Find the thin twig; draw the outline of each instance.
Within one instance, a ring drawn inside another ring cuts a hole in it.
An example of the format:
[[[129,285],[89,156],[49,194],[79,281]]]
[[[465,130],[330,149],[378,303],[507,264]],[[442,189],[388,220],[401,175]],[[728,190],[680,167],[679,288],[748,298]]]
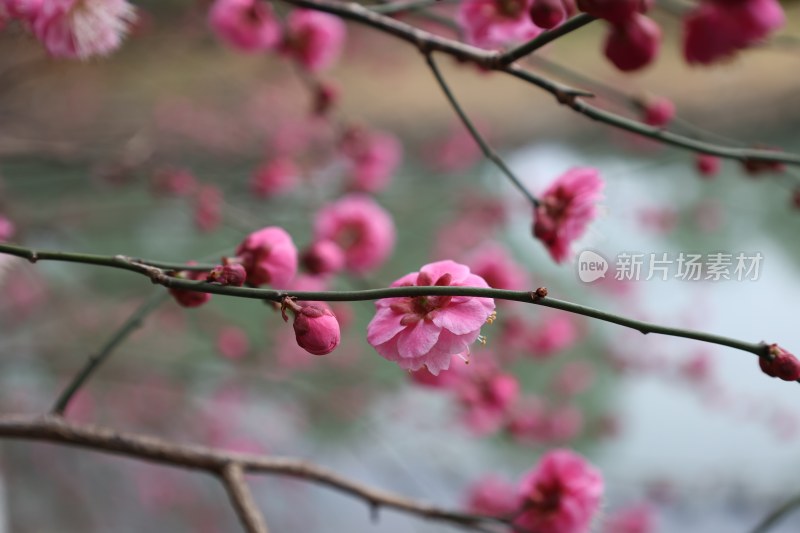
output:
[[[491,147],[481,135],[466,113],[460,105],[449,87],[433,57],[432,54],[426,54],[426,60],[440,87],[451,105],[475,141],[479,146],[486,157],[495,164],[512,183],[528,200],[535,207],[539,206],[539,201],[524,185],[503,160]]]
[[[327,469],[299,459],[240,453],[194,445],[178,444],[150,436],[118,432],[108,428],[69,422],[62,418],[49,416],[39,417],[0,416],[0,437],[51,442],[134,458],[181,468],[199,470],[219,475],[233,463],[239,465],[243,472],[255,474],[275,474],[297,478],[328,487],[344,494],[363,500],[371,509],[390,508],[427,519],[479,530],[488,531],[483,525],[508,523],[505,519],[471,514],[439,507],[358,483]]]
[[[782,519],[791,512],[800,506],[800,495],[797,495],[772,511],[753,529],[751,533],[765,533],[774,526]]]
[[[448,286],[409,286],[350,291],[291,291],[227,286],[169,276],[163,271],[134,263],[128,264],[118,259],[125,256],[107,257],[104,262],[103,256],[90,255],[89,264],[105,266],[133,271],[146,276],[153,282],[171,288],[252,299],[280,302],[289,297],[305,301],[364,301],[388,298],[425,296],[457,296],[480,297],[522,302],[557,309],[634,329],[644,334],[650,333],[696,340],[729,347],[754,354],[760,357],[769,357],[769,345],[763,342],[752,343],[700,331],[665,326],[633,319],[578,304],[549,297],[542,297],[533,292],[474,287]],[[71,262],[82,262],[83,254],[40,252],[17,246],[0,243],[0,252],[23,257],[31,256]]]
[[[587,25],[598,19],[585,13],[581,13],[553,29],[544,32],[528,42],[502,53],[499,57],[498,62],[502,65],[508,65],[528,55],[553,41]]]
[[[245,478],[242,465],[236,462],[232,462],[224,467],[220,476],[228,494],[232,504],[243,526],[248,533],[268,533],[268,528],[262,514],[255,503],[252,493]]]
[[[141,326],[145,317],[155,310],[158,306],[169,298],[169,294],[163,291],[157,291],[142,304],[112,335],[96,354],[89,357],[83,368],[77,374],[65,387],[51,409],[51,414],[58,415],[64,414],[71,400],[89,378],[107,359],[119,345],[127,339],[129,335]]]

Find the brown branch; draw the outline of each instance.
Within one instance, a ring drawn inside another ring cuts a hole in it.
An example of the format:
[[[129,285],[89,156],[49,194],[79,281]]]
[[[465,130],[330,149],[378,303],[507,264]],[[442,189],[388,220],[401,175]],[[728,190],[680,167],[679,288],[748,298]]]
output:
[[[88,449],[99,452],[125,456],[181,468],[204,471],[224,478],[233,463],[243,473],[284,475],[323,485],[342,493],[363,500],[374,510],[382,507],[389,508],[430,520],[443,522],[480,531],[489,531],[486,526],[493,524],[509,524],[508,519],[470,514],[439,507],[358,483],[317,465],[299,459],[232,452],[190,444],[179,444],[151,436],[119,432],[109,428],[68,422],[62,418],[49,415],[38,417],[14,416],[0,416],[0,438],[42,441]]]
[[[223,469],[221,476],[222,481],[230,498],[232,504],[236,511],[240,521],[248,533],[268,533],[268,528],[265,521],[254,500],[251,491],[244,477],[242,465],[233,461]]]

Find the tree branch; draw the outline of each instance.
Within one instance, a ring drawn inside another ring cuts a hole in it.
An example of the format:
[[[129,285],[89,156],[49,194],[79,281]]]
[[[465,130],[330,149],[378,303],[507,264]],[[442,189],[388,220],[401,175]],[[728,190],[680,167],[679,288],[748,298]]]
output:
[[[528,55],[555,40],[565,35],[583,27],[598,19],[585,13],[581,13],[553,29],[543,32],[535,38],[528,42],[501,54],[498,59],[499,64],[504,65],[508,65]]]
[[[41,417],[0,416],[0,437],[50,442],[135,458],[181,468],[205,471],[221,477],[234,464],[244,473],[282,475],[302,479],[325,486],[347,495],[363,500],[373,509],[385,507],[424,518],[469,528],[487,531],[482,525],[509,523],[506,519],[465,513],[432,505],[358,483],[319,466],[298,459],[231,452],[202,446],[178,444],[154,437],[121,432],[98,426],[70,423],[60,417],[45,416]]]
[[[236,462],[232,462],[224,467],[220,476],[228,494],[232,504],[245,530],[249,533],[268,533],[268,528],[265,521],[254,500],[249,487],[245,479],[242,465]]]
[[[800,506],[800,495],[797,495],[772,511],[753,529],[751,533],[765,533],[774,526],[782,519],[791,512]]]

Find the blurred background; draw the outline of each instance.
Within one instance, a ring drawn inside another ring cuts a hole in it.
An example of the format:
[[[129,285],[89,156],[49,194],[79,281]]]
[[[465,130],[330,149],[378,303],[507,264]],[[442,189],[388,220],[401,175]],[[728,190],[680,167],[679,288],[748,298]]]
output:
[[[14,222],[13,242],[36,248],[136,256],[175,262],[220,260],[250,232],[268,225],[284,226],[301,249],[312,241],[313,213],[347,189],[347,169],[336,149],[343,131],[385,132],[400,141],[403,157],[388,186],[374,196],[395,220],[398,239],[391,260],[367,277],[341,276],[327,282],[331,289],[381,287],[435,259],[450,258],[478,267],[486,258],[513,261],[521,270],[522,288],[545,286],[556,297],[668,325],[689,327],[751,341],[777,342],[790,351],[800,350],[794,303],[800,298],[797,185],[800,174],[791,169],[753,175],[734,162],[724,162],[718,175],[701,177],[693,154],[628,135],[581,117],[530,85],[440,58],[443,71],[468,114],[532,191],[540,191],[571,166],[597,166],[606,183],[602,212],[581,245],[611,259],[622,253],[762,253],[762,269],[757,281],[646,281],[581,283],[574,264],[555,265],[531,233],[531,210],[466,135],[416,49],[350,23],[342,60],[320,79],[336,84],[340,98],[328,117],[313,115],[313,81],[277,53],[242,56],[218,43],[206,25],[207,2],[140,2],[140,19],[127,43],[109,61],[55,62],[19,27],[0,32],[0,215]],[[459,393],[421,386],[365,342],[365,328],[375,308],[370,302],[334,305],[343,328],[342,345],[331,355],[317,358],[301,351],[277,310],[261,302],[215,296],[201,309],[183,309],[169,298],[109,360],[70,406],[67,417],[196,443],[310,459],[361,481],[445,506],[467,507],[471,486],[490,473],[514,483],[545,450],[561,445],[579,450],[602,470],[608,489],[596,530],[606,532],[609,516],[639,507],[655,521],[645,532],[748,532],[773,508],[799,491],[800,389],[764,376],[748,354],[680,339],[649,336],[523,304],[500,303],[496,323],[483,329],[489,342],[473,354],[473,361],[489,360],[520,381],[519,399],[489,422]],[[652,15],[666,32],[660,61],[642,73],[622,76],[601,55],[602,25],[589,25],[549,47],[527,65],[533,70],[597,93],[596,104],[638,119],[635,101],[661,95],[676,103],[678,115],[670,129],[724,145],[777,147],[800,153],[800,2],[784,2],[789,21],[779,38],[713,68],[688,68],[679,55],[679,18],[659,9]],[[0,531],[237,531],[236,518],[216,480],[204,475],[51,445],[6,441],[0,448]],[[0,256],[0,413],[42,413],[85,361],[157,289],[133,274],[81,265],[35,264]],[[273,531],[440,531],[448,528],[385,510],[374,523],[364,503],[304,482],[272,476],[250,479]],[[300,170],[300,183],[276,194],[259,194],[254,179],[262,165],[289,156]],[[403,20],[452,37],[448,26],[407,14]],[[787,519],[775,532],[798,531],[800,516]],[[452,17],[452,6],[441,6],[438,14]]]

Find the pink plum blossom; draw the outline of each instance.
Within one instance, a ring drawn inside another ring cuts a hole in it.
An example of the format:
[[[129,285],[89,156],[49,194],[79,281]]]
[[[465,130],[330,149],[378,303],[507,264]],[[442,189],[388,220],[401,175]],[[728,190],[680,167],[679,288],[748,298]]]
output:
[[[459,4],[457,19],[459,25],[465,32],[467,41],[473,45],[492,48],[504,45],[512,41],[528,40],[537,36],[542,30],[532,23],[529,13],[532,0],[465,0]]]
[[[750,46],[764,39],[771,33],[785,24],[786,18],[780,3],[776,0],[704,0],[683,19],[684,36],[683,41],[684,58],[690,63],[710,64],[730,56],[739,50]]]
[[[396,137],[389,133],[381,131],[371,131],[361,127],[350,127],[341,140],[341,149],[349,164],[349,178],[347,184],[348,190],[375,193],[384,189],[388,186],[393,175],[402,161],[403,153],[402,145]]]
[[[415,384],[431,388],[446,389],[453,388],[462,381],[464,373],[468,371],[466,362],[457,355],[452,355],[449,368],[445,371],[439,372],[437,376],[433,374],[424,366],[418,370],[409,372],[409,377]]]
[[[295,188],[299,181],[300,173],[300,169],[292,160],[287,157],[279,157],[258,167],[254,173],[251,182],[251,190],[257,197],[265,199],[288,192]]]
[[[281,51],[296,61],[310,72],[319,72],[332,66],[341,54],[346,35],[346,26],[340,19],[332,15],[313,10],[295,9],[289,14],[286,24],[286,31],[281,47]]]
[[[376,300],[376,314],[367,327],[367,341],[387,360],[397,362],[400,367],[407,370],[418,370],[424,366],[434,375],[449,368],[452,354],[466,356],[469,352],[469,346],[479,338],[481,327],[493,317],[495,305],[493,299],[476,297],[419,296]],[[391,287],[416,286],[453,286],[488,287],[486,281],[471,273],[468,267],[449,260],[424,265],[420,271],[407,274],[393,283]]]
[[[485,435],[494,433],[505,425],[507,415],[511,407],[517,399],[519,392],[519,383],[515,376],[501,372],[491,363],[470,365],[470,369],[461,373],[463,378],[455,385],[457,397],[463,411],[463,419],[475,435]],[[487,361],[482,358],[477,358],[479,362]]]
[[[215,266],[208,274],[206,281],[217,283],[222,285],[239,287],[245,284],[247,276],[246,270],[241,264],[231,261],[223,257],[223,264]]]
[[[589,531],[590,525],[599,507],[603,492],[604,486],[600,472],[577,453],[564,449],[556,449],[545,454],[534,469],[524,477],[519,490],[519,503],[520,515],[513,523],[520,528],[538,533],[584,533]]]
[[[325,239],[313,242],[303,253],[301,259],[303,265],[308,272],[314,275],[320,275],[335,274],[344,268],[345,260],[344,252],[338,244],[330,240]]]
[[[644,103],[643,110],[643,121],[650,126],[663,127],[670,123],[675,116],[676,110],[674,103],[668,99],[663,97],[654,97],[649,99]]]
[[[45,0],[36,12],[31,25],[34,35],[44,46],[52,57],[86,59],[93,57],[108,55],[119,47],[136,18],[135,9],[127,0]]]
[[[30,23],[37,17],[42,8],[44,0],[0,0],[0,18],[5,17],[11,19],[19,20]]]
[[[9,219],[4,216],[0,215],[0,242],[7,241],[11,239],[14,235],[16,230],[14,225]]]
[[[702,177],[707,178],[711,178],[718,174],[721,167],[721,162],[720,158],[709,154],[698,154],[695,159],[695,166]]]
[[[286,286],[296,274],[298,262],[298,253],[290,235],[280,227],[270,226],[250,234],[237,248],[236,253],[246,270],[247,274],[247,282],[255,286],[269,284],[274,287],[282,288]]]
[[[228,326],[220,330],[217,336],[216,346],[219,353],[227,359],[236,360],[243,358],[247,353],[250,347],[249,339],[246,333],[240,328],[232,326]]]
[[[627,72],[641,69],[650,64],[657,56],[660,48],[662,33],[658,25],[651,19],[643,15],[636,13],[632,18],[618,25],[612,25],[606,39],[604,50],[606,56],[620,71]]]
[[[469,512],[487,516],[494,516],[501,517],[511,515],[517,508],[517,490],[514,484],[496,475],[487,475],[472,483],[468,489],[466,501],[466,508]]]
[[[299,305],[287,299],[286,304],[291,308],[295,316],[293,323],[297,344],[312,355],[325,355],[331,353],[338,345],[340,341],[340,328],[336,317],[327,305],[320,303]]]
[[[481,246],[470,254],[467,263],[473,273],[483,278],[491,288],[513,290],[525,290],[528,285],[528,274],[514,259],[504,246],[497,242],[490,241]]]
[[[566,7],[562,0],[532,0],[532,4],[529,10],[529,14],[532,21],[536,26],[545,29],[551,29],[561,24],[566,19],[567,15]]]
[[[531,356],[541,359],[549,357],[568,349],[576,343],[580,335],[579,327],[572,316],[562,313],[547,316],[540,324],[531,330],[526,339],[526,344]]]
[[[640,503],[619,509],[609,515],[605,520],[603,524],[603,533],[655,533],[657,527],[656,520],[656,510],[651,504],[645,503]]]
[[[361,274],[371,271],[381,266],[391,253],[395,242],[395,228],[391,215],[369,196],[356,193],[345,196],[323,207],[316,215],[314,227],[314,236],[317,241],[328,240],[337,244],[344,251],[345,267],[354,273]]]
[[[276,47],[280,41],[281,35],[280,25],[274,14],[270,4],[262,0],[216,0],[211,7],[208,20],[211,28],[220,39],[230,46],[240,51],[250,53],[267,50]]]
[[[596,205],[601,196],[601,191],[604,184],[595,168],[579,167],[570,170],[558,177],[540,197],[540,203],[535,209],[533,235],[544,243],[554,260],[558,263],[566,261],[571,255],[570,245],[584,234],[589,224],[596,217],[597,211]]]
[[[169,293],[176,301],[180,305],[184,307],[192,308],[201,306],[208,302],[211,298],[211,294],[203,292],[186,290],[187,289],[170,288]],[[184,271],[176,273],[175,277],[197,281],[204,280],[207,274],[201,271]],[[195,264],[195,262],[190,262],[189,265]]]

